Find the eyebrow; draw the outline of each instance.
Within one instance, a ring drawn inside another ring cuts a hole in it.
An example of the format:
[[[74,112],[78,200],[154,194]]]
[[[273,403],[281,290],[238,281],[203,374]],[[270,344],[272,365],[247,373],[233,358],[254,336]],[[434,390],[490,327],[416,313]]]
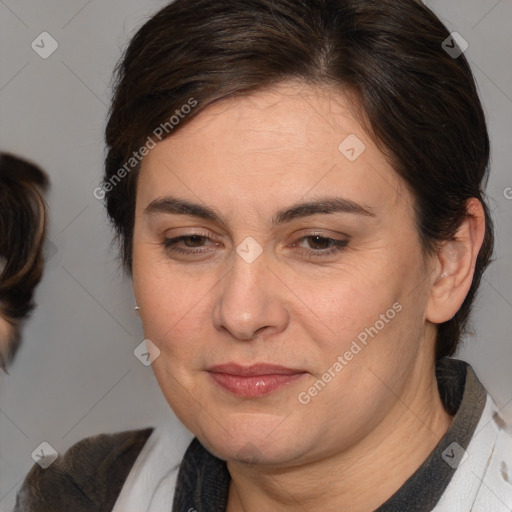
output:
[[[279,210],[272,219],[272,224],[277,225],[318,214],[326,214],[343,213],[352,214],[370,217],[377,217],[371,208],[363,206],[351,200],[339,197],[323,197],[310,201],[296,204],[286,209]],[[226,225],[228,224],[223,217],[216,209],[171,196],[156,199],[150,202],[144,210],[144,214],[167,213],[167,214],[184,215],[192,216]]]

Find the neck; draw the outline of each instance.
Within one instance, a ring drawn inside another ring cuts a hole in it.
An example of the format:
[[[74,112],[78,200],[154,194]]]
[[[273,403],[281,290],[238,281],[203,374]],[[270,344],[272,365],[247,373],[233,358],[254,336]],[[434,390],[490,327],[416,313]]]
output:
[[[444,409],[439,395],[434,370],[425,375],[414,396],[400,398],[384,420],[370,434],[348,450],[308,464],[284,467],[252,465],[229,460],[227,465],[231,476],[227,512],[249,512],[262,510],[299,511],[310,510],[365,512],[376,509],[391,497],[421,465],[446,433],[453,419]]]

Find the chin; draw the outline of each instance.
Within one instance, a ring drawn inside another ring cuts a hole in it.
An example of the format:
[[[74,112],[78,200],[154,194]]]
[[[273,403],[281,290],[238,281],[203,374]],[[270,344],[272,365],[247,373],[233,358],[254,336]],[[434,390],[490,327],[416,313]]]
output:
[[[286,415],[264,414],[253,413],[249,414],[235,413],[231,415],[225,415],[222,425],[210,420],[207,425],[199,425],[193,432],[206,449],[220,459],[256,464],[277,464],[286,463],[303,454],[304,450],[304,439],[300,439],[296,434],[297,430]]]

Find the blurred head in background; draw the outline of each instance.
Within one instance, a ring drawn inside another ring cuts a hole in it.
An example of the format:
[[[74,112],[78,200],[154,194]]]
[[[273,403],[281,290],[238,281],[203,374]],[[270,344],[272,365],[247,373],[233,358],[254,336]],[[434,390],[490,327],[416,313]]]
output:
[[[48,187],[48,178],[40,168],[18,157],[5,153],[0,153],[0,367],[7,372],[6,367],[14,358],[20,343],[20,323],[34,307],[33,293],[42,276],[43,266],[42,250],[45,237],[46,215],[46,206],[41,194]]]

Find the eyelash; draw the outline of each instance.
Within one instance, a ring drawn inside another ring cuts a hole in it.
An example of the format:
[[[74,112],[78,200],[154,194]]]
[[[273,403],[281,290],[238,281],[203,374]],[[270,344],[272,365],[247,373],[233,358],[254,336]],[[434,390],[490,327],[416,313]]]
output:
[[[317,258],[328,257],[343,251],[348,244],[348,240],[343,240],[326,237],[316,234],[311,234],[300,238],[297,242],[291,245],[295,247],[297,243],[307,239],[311,239],[316,238],[322,241],[328,242],[331,246],[330,248],[323,250],[310,250],[302,248],[298,248],[304,258]],[[185,249],[176,246],[176,244],[182,241],[196,237],[202,240],[211,240],[211,238],[207,236],[196,234],[191,234],[173,238],[165,238],[162,244],[166,250],[188,256],[201,254],[207,252],[203,248]]]

